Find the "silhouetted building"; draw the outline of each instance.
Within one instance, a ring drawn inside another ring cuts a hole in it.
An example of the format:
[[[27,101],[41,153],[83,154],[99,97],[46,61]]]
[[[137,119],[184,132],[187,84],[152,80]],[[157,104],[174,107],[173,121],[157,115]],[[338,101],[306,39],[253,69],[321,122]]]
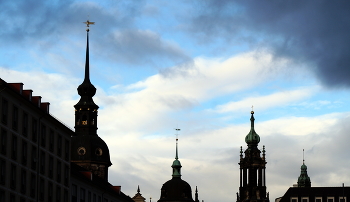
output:
[[[307,167],[305,164],[303,158],[303,164],[301,167],[301,173],[296,184],[289,188],[285,194],[281,197],[275,199],[275,202],[347,202],[347,200],[350,196],[350,187],[311,187],[311,182],[310,178],[307,173]]]
[[[131,198],[135,201],[133,202],[146,202],[146,199],[144,198],[140,192],[140,190],[139,185],[137,191],[137,192],[133,198]]]
[[[290,187],[285,194],[281,197],[276,199],[275,202],[347,202],[347,200],[350,196],[350,187]]]
[[[193,200],[191,186],[185,181],[181,179],[181,167],[182,167],[180,162],[178,159],[178,139],[176,139],[176,152],[175,159],[173,162],[172,166],[173,170],[172,179],[164,183],[161,189],[161,194],[160,198],[157,202],[198,202],[198,196],[197,187],[196,189],[195,200]]]
[[[73,131],[60,122],[49,113],[49,102],[41,102],[41,97],[32,95],[33,90],[23,90],[23,83],[8,83],[0,78],[0,112],[1,116],[0,145],[0,201],[26,201],[30,202],[39,201],[69,201],[70,171],[70,138],[73,134]]]
[[[250,117],[251,125],[251,130],[245,138],[248,148],[244,152],[244,157],[243,155],[242,146],[240,153],[240,163],[239,161],[240,169],[240,182],[239,195],[237,192],[237,202],[246,202],[250,201],[255,202],[269,202],[269,195],[266,191],[266,179],[265,172],[266,166],[265,151],[265,147],[263,146],[263,152],[262,156],[260,155],[261,151],[257,147],[260,140],[259,135],[255,132],[254,125],[254,111],[251,111],[251,119]]]

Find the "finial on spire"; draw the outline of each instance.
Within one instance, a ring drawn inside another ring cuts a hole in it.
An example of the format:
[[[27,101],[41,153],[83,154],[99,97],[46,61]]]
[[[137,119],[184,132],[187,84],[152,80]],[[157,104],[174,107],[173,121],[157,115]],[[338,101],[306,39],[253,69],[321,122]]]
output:
[[[94,25],[96,23],[94,22],[90,22],[88,19],[87,21],[82,23],[86,24],[87,29],[86,30],[88,33],[89,31],[89,27],[90,25]]]
[[[151,202],[152,197],[150,197],[150,202]]]
[[[254,114],[253,104],[252,106],[251,109],[252,107],[251,114]]]
[[[305,162],[304,155],[304,148],[303,151],[303,166],[304,164],[304,160]]]
[[[137,194],[138,193],[140,193],[140,189],[138,184]]]
[[[178,128],[174,129],[176,130],[176,135],[175,133],[176,137],[176,154],[175,159],[178,159],[178,132],[181,130]]]
[[[250,121],[251,119],[251,126],[253,129],[254,125],[254,120],[255,120],[254,116],[253,105],[252,107],[251,116]]]

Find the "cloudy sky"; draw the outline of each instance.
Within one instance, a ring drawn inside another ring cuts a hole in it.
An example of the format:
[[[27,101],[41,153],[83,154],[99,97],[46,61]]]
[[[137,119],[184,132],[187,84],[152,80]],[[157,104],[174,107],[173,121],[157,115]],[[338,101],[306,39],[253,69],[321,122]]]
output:
[[[197,0],[193,1],[133,0],[118,1],[106,0],[102,3],[93,0],[41,1],[37,0],[15,1],[0,0],[1,13],[0,46],[0,77],[8,82],[24,82],[24,89],[33,89],[33,94],[43,96],[42,100],[51,103],[51,113],[70,127],[74,127],[74,106],[79,98],[76,89],[83,79],[85,58],[86,36],[84,21],[89,20],[97,23],[90,28],[90,57],[91,81],[98,88],[94,100],[100,106],[98,134],[109,144],[112,163],[109,179],[112,184],[121,186],[126,195],[134,196],[139,184],[143,196],[154,201],[159,199],[161,185],[171,178],[171,165],[175,155],[175,128],[180,128],[179,139],[179,155],[182,166],[182,178],[191,184],[193,190],[198,186],[200,200],[225,202],[234,201],[239,184],[239,147],[247,148],[244,139],[250,129],[250,108],[254,104],[256,132],[262,137],[259,146],[266,145],[267,165],[267,186],[271,201],[283,195],[288,188],[297,182],[302,162],[302,150],[305,149],[305,160],[313,186],[333,186],[350,185],[350,149],[349,145],[350,115],[350,2],[310,1],[269,1]]]

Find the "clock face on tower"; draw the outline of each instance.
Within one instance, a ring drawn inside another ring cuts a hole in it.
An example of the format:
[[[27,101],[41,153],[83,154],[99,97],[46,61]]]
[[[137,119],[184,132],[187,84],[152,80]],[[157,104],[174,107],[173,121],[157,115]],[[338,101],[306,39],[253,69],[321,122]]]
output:
[[[100,148],[96,148],[95,153],[97,156],[101,156],[102,154],[102,149]]]
[[[77,149],[78,155],[85,155],[86,153],[86,149],[84,147],[80,147]]]

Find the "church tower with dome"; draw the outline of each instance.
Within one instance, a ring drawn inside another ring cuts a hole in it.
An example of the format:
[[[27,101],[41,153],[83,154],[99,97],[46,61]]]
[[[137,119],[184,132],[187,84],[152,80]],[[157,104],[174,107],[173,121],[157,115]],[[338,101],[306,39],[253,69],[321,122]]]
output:
[[[243,153],[242,146],[240,152],[240,163],[239,161],[240,169],[240,182],[239,193],[237,193],[237,202],[269,202],[269,193],[266,193],[266,180],[265,171],[266,167],[265,150],[265,146],[263,146],[262,155],[260,150],[258,148],[258,144],[260,141],[259,135],[255,132],[254,125],[255,118],[254,117],[254,111],[251,111],[251,119],[250,117],[251,125],[251,130],[245,138],[245,142],[247,143],[247,148]]]
[[[164,183],[161,189],[161,194],[160,198],[157,202],[199,202],[198,195],[197,187],[196,186],[195,200],[193,200],[192,195],[192,190],[190,185],[185,181],[181,179],[181,169],[182,165],[178,159],[178,138],[176,138],[176,151],[175,160],[173,161],[172,168],[172,179]],[[176,129],[177,131],[181,129]]]
[[[311,181],[309,176],[308,175],[307,170],[307,166],[305,165],[305,161],[303,157],[303,163],[301,167],[301,172],[299,177],[298,178],[297,186],[300,187],[311,187]],[[304,150],[303,151],[304,153]]]
[[[85,73],[84,80],[77,89],[80,99],[78,103],[74,106],[75,110],[75,136],[72,137],[71,148],[71,162],[75,163],[80,166],[88,170],[105,180],[108,181],[108,167],[112,165],[108,147],[104,141],[97,135],[97,121],[98,105],[94,104],[93,97],[96,93],[96,89],[90,80],[89,65],[89,29],[87,29],[87,39],[86,54]],[[86,21],[87,27],[93,22]]]

